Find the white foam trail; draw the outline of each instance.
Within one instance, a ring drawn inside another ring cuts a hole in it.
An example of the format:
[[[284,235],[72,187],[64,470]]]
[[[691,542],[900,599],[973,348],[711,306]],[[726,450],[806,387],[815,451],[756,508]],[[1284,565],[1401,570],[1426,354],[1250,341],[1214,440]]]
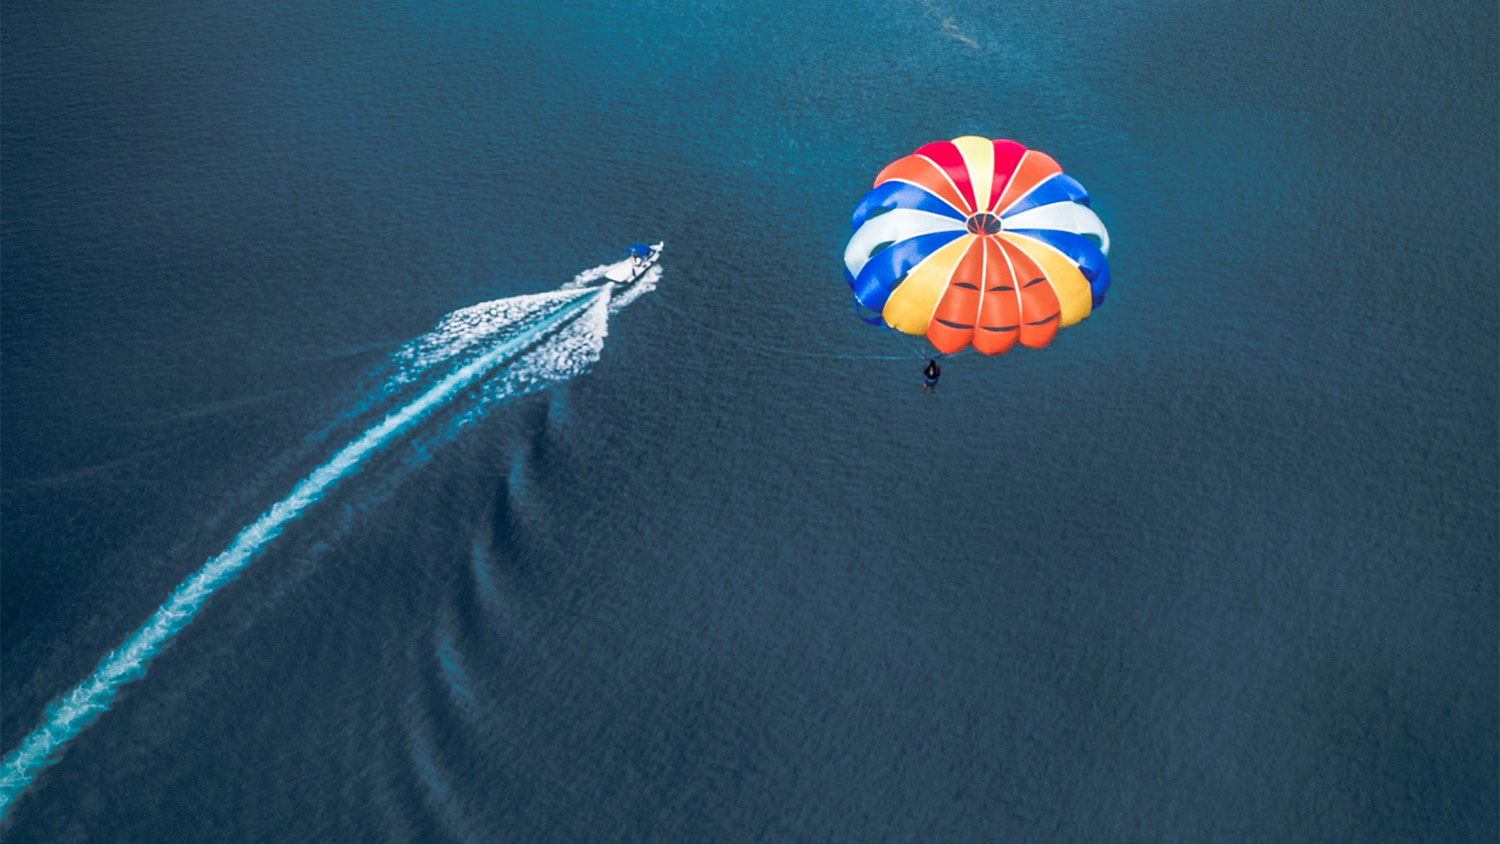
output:
[[[563,285],[561,290],[574,289],[586,286],[604,277],[610,269],[623,268],[633,263],[632,259],[628,257],[619,261],[607,264],[602,264],[593,268],[578,273],[573,280]]]
[[[471,408],[451,421],[433,442],[448,440],[484,416],[490,406],[497,401],[528,394],[555,382],[566,381],[584,372],[599,360],[608,331],[608,315],[614,311],[610,306],[612,300],[601,297],[588,307],[586,311],[551,338],[548,342],[524,353],[515,363],[482,384],[479,401]]]
[[[531,392],[553,382],[566,381],[582,373],[599,360],[608,331],[608,318],[656,287],[662,269],[658,266],[651,268],[635,283],[622,290],[616,286],[613,296],[599,300],[577,319],[571,322],[547,343],[527,352],[510,367],[484,384],[481,399],[474,407],[455,419],[433,441],[449,439],[483,416],[489,405],[502,398],[511,398]],[[591,281],[615,265],[605,265],[580,274],[576,280]],[[491,321],[471,318],[463,324],[472,327],[487,325]],[[462,341],[443,341],[450,348],[461,348]],[[565,287],[564,291],[578,289]]]
[[[650,268],[634,283],[623,290],[617,290],[617,294],[610,299],[609,308],[609,313],[613,315],[646,293],[654,290],[661,275],[661,268],[659,264]]]
[[[600,359],[608,330],[608,316],[614,312],[611,299],[602,297],[593,302],[577,319],[572,321],[548,342],[528,351],[510,368],[484,384],[481,402],[474,409],[482,410],[496,399],[530,392],[551,382],[568,380],[584,372]]]
[[[577,288],[565,287],[556,291],[514,297],[482,303],[455,311],[446,316],[428,333],[404,346],[394,357],[399,370],[391,376],[388,387],[397,387],[412,382],[437,364],[452,362],[457,357],[476,354],[482,351],[484,343],[503,333],[511,333],[546,306],[578,298]]]
[[[73,691],[50,704],[43,721],[5,761],[0,770],[0,819],[19,795],[51,761],[55,753],[109,707],[120,686],[144,674],[152,659],[190,622],[212,594],[233,579],[264,546],[340,480],[355,471],[363,460],[427,415],[489,374],[491,370],[581,314],[598,314],[606,305],[613,288],[607,284],[596,293],[541,294],[542,301],[566,300],[566,304],[542,317],[533,325],[468,361],[415,399],[360,435],[299,483],[288,496],[239,533],[228,548],[184,581],[142,627],[104,658],[91,675]],[[423,357],[417,364],[430,368],[438,361]]]

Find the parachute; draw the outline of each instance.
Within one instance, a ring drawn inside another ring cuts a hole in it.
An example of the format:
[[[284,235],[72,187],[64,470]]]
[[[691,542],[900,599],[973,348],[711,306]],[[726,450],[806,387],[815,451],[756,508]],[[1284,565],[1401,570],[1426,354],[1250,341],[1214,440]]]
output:
[[[875,316],[863,318],[872,325],[884,324],[910,335],[924,335],[938,351],[951,355],[970,346],[987,355],[1003,354],[1017,344],[1038,349],[1050,344],[1059,328],[1076,324],[1102,305],[1110,283],[1107,229],[1090,207],[1087,192],[1049,156],[1010,140],[966,136],[925,145],[884,168],[851,215],[852,235],[845,252],[846,277],[858,305]]]

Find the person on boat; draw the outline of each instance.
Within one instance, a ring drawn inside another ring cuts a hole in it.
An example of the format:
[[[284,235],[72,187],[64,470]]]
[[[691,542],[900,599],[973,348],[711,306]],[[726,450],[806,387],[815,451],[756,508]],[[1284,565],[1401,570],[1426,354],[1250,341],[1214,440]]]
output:
[[[929,359],[923,371],[924,382],[921,393],[924,394],[931,390],[935,395],[935,389],[941,374],[941,368],[938,363],[936,358]]]
[[[645,269],[650,261],[652,251],[650,247],[644,244],[638,243],[632,246],[629,255],[631,262],[631,276],[637,275]]]

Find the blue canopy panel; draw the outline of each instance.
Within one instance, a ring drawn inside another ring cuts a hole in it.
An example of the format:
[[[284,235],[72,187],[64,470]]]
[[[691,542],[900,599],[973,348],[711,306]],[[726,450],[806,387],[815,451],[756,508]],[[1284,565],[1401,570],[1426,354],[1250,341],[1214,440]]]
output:
[[[1002,217],[1008,218],[1036,207],[1061,202],[1074,202],[1088,207],[1090,202],[1087,192],[1078,181],[1062,173],[1057,173],[1043,181],[1017,200],[1008,208],[1003,210]]]
[[[856,317],[867,324],[876,327],[888,328],[877,311],[873,311],[863,306],[855,294],[853,301]],[[843,275],[852,292],[857,283],[855,277],[846,268]]]
[[[964,221],[965,215],[940,198],[919,187],[905,182],[893,180],[883,183],[865,194],[854,211],[851,220],[851,228],[857,230],[871,217],[898,208],[921,210],[943,215]]]
[[[645,244],[637,243],[630,248],[630,254],[632,257],[641,258],[647,257],[651,251],[651,247]]]
[[[967,232],[960,230],[936,232],[897,242],[871,257],[854,280],[853,289],[857,301],[867,309],[878,312],[883,311],[888,298],[911,270],[939,248],[960,237],[968,236]]]

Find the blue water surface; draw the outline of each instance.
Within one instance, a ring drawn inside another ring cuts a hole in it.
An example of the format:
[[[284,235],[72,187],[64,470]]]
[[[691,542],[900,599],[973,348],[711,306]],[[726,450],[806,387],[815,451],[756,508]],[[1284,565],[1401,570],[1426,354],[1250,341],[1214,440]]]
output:
[[[552,290],[638,241],[667,241],[660,287],[612,317],[599,361],[586,373],[524,395],[462,394],[298,515],[8,808],[5,841],[1495,842],[1500,821],[1500,291],[1500,11],[1471,2],[1079,3],[982,7],[940,0],[791,3],[207,3],[6,3],[0,35],[0,753],[8,754],[186,579],[344,444],[405,399],[376,394],[404,343],[473,303]],[[901,338],[855,320],[840,266],[850,212],[881,166],[927,142],[967,134],[1011,138],[1049,153],[1086,186],[1113,239],[1109,302],[1044,350],[950,360],[937,396],[919,396],[921,363]]]

